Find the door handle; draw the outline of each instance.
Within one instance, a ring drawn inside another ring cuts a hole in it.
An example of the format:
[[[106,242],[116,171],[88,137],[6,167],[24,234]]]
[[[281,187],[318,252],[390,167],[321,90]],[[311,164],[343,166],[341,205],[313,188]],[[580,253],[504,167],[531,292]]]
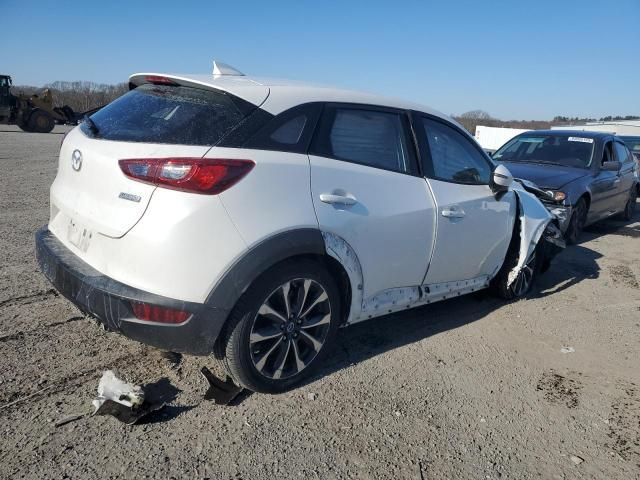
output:
[[[325,193],[321,193],[319,197],[322,202],[330,204],[353,205],[357,202],[356,198],[349,194],[341,195]]]
[[[442,216],[449,218],[462,218],[466,215],[464,211],[460,207],[454,206],[450,206],[452,207],[443,208],[441,212]]]

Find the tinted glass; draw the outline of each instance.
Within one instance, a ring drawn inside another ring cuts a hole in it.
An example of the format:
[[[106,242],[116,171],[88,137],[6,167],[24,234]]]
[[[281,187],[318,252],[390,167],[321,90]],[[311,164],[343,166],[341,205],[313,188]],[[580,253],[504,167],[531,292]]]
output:
[[[613,153],[613,142],[609,141],[604,144],[603,150],[603,154],[602,163],[608,162],[614,160]]]
[[[97,128],[97,132],[91,130],[86,122],[82,126],[83,131],[88,135],[103,139],[136,142],[199,145],[215,145],[229,132],[240,123],[251,110],[251,105],[225,92],[198,89],[179,86],[162,86],[145,84],[129,92],[92,115],[91,117]]]
[[[631,160],[630,156],[626,147],[622,144],[618,142],[615,142],[614,145],[615,145],[616,159],[618,161],[624,163],[630,162]]]
[[[297,144],[300,140],[304,128],[307,121],[306,115],[299,115],[288,121],[275,130],[271,135],[270,139],[276,142],[290,145]]]
[[[434,177],[441,180],[470,184],[488,184],[490,179],[492,169],[490,165],[482,154],[464,135],[452,128],[442,123],[425,118],[422,119],[431,156]]]
[[[408,172],[410,168],[410,161],[405,133],[402,120],[399,114],[377,111],[341,108],[337,108],[334,113],[333,120],[326,139],[321,140],[319,147],[320,153],[336,158],[379,168],[403,172]]]
[[[576,135],[545,135],[525,134],[516,137],[495,152],[493,159],[500,162],[518,162],[548,164],[561,165],[571,167],[585,168],[590,165],[593,153],[595,142],[592,138],[581,137],[577,131]]]
[[[640,154],[640,137],[621,137],[631,152],[634,153]]]

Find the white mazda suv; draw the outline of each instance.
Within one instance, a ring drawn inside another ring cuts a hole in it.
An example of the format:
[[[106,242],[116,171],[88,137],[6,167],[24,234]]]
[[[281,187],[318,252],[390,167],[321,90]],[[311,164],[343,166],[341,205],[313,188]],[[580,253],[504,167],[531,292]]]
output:
[[[92,115],[67,135],[61,147],[57,175],[50,191],[50,223],[36,233],[37,258],[42,271],[58,291],[107,328],[158,348],[194,354],[215,354],[238,384],[256,392],[278,392],[292,388],[321,364],[339,327],[489,287],[508,299],[525,295],[560,243],[551,215],[531,191],[512,179],[506,167],[496,167],[470,135],[453,120],[422,105],[351,91],[284,81],[247,77],[230,67],[218,64],[210,75],[135,74],[130,77],[130,91]]]

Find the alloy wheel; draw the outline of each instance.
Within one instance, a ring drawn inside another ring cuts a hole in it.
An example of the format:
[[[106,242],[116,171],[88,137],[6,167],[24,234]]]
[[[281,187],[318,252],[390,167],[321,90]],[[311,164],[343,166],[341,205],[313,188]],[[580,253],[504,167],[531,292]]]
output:
[[[512,285],[511,289],[515,297],[520,297],[527,293],[533,281],[536,265],[536,250],[534,250],[526,264],[522,268]]]
[[[628,202],[626,206],[626,210],[625,215],[627,218],[632,219],[634,215],[636,209],[637,197],[638,197],[637,192],[632,192],[630,196],[631,197]]]
[[[254,318],[249,337],[251,358],[253,365],[260,374],[268,378],[277,380],[294,376],[307,368],[323,347],[330,329],[332,312],[328,294],[321,284],[314,280],[303,278],[297,278],[282,284],[271,293],[263,303]]]

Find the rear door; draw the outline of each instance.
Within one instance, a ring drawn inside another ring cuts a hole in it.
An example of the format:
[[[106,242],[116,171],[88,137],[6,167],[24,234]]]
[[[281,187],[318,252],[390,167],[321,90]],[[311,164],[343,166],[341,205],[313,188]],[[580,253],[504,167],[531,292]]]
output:
[[[406,112],[360,105],[331,104],[326,105],[310,151],[312,199],[321,230],[333,233],[345,239],[355,251],[363,271],[363,298],[367,299],[380,292],[391,288],[420,285],[424,276],[434,240],[435,207],[425,181],[418,173],[415,150],[409,131],[409,118]]]
[[[491,162],[475,143],[456,126],[428,116],[416,114],[414,126],[420,142],[423,168],[435,200],[437,215],[435,249],[425,279],[424,284],[435,284],[475,279],[493,275],[502,264],[511,238],[515,216],[515,196],[511,191],[496,197],[489,186],[492,170]]]

